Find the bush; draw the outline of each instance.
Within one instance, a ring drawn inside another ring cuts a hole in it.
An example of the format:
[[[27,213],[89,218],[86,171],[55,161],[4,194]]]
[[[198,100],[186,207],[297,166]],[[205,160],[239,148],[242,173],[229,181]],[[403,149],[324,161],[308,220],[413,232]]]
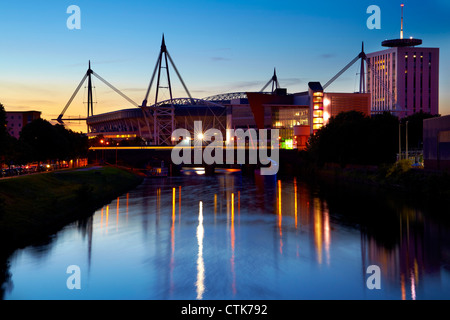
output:
[[[386,178],[394,177],[398,177],[412,169],[412,161],[408,159],[404,159],[406,160],[401,160],[396,162],[396,163],[389,167],[386,174]]]

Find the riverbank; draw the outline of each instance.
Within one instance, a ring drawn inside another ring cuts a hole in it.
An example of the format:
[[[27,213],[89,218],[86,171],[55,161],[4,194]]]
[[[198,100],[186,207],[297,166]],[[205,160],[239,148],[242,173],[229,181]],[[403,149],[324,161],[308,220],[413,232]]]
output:
[[[412,168],[410,163],[405,160],[394,164],[377,166],[348,165],[344,167],[337,164],[326,164],[320,165],[310,159],[305,152],[292,152],[286,155],[280,166],[280,175],[297,176],[312,183],[324,184],[332,188],[348,187],[351,189],[355,187],[360,188],[366,187],[373,190],[374,189],[382,190],[408,197],[421,199],[421,201],[430,205],[440,205],[450,203],[450,173],[442,171],[434,171],[423,169]]]
[[[16,249],[47,238],[68,224],[91,215],[95,210],[122,194],[142,183],[143,177],[130,171],[113,167],[92,167],[84,169],[60,171],[0,180],[0,238],[2,250]]]
[[[419,201],[425,206],[430,207],[442,206],[450,204],[450,174],[445,172],[437,172],[420,169],[405,168],[404,164],[399,163],[390,166],[372,167],[350,167],[342,168],[338,166],[326,166],[319,168],[308,168],[306,175],[310,181],[312,180],[322,185],[325,184],[332,188],[353,188],[376,190],[387,192]]]

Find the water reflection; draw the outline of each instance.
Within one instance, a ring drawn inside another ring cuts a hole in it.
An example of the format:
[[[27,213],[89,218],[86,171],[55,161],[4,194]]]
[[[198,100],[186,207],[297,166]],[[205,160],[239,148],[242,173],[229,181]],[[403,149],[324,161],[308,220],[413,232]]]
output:
[[[172,193],[172,220],[170,232],[171,236],[171,249],[170,270],[170,292],[173,293],[174,287],[173,278],[173,274],[175,263],[175,227],[176,217],[175,213],[176,201],[176,188],[173,188]]]
[[[232,252],[230,261],[231,263],[232,285],[232,291],[234,296],[236,293],[236,283],[235,262],[235,238],[234,217],[234,193],[232,193],[231,196],[231,225],[230,232],[231,246],[231,250]]]
[[[196,280],[197,295],[196,299],[200,301],[203,297],[203,294],[205,290],[204,279],[205,281],[205,269],[203,257],[203,239],[204,235],[203,218],[203,203],[201,200],[199,203],[198,225],[197,230],[198,252],[197,265],[197,282]]]
[[[449,259],[446,253],[450,247],[449,227],[446,220],[435,221],[430,212],[426,214],[418,208],[412,208],[411,199],[397,198],[391,195],[382,193],[383,201],[376,201],[369,195],[353,190],[355,197],[351,204],[344,205],[336,199],[343,194],[334,192],[334,196],[326,191],[326,198],[330,204],[331,209],[339,219],[344,219],[347,224],[359,224],[361,235],[361,258],[363,271],[371,264],[380,266],[387,286],[397,288],[396,299],[409,300],[416,300],[420,294],[422,299],[443,298],[438,293],[432,294],[421,277],[426,277],[429,285],[437,285],[436,291],[445,291],[448,299],[449,288],[448,271]],[[345,207],[346,214],[336,214],[336,212],[343,212]]]
[[[87,271],[86,288],[75,298],[90,299],[106,298],[163,299],[336,299],[411,299],[450,298],[449,250],[450,236],[448,225],[398,197],[394,197],[377,192],[374,196],[366,191],[341,188],[314,187],[297,178],[265,177],[243,177],[238,172],[211,177],[196,174],[180,177],[149,180],[138,188],[116,199],[99,210],[92,216],[68,227],[47,242],[18,251],[1,264],[4,295],[6,299],[29,298],[73,298],[70,292],[57,286],[55,275],[70,264],[76,264]],[[382,290],[378,292],[368,290],[365,286],[367,277],[366,270],[369,265],[378,265],[382,272]],[[110,208],[116,211],[116,218],[109,222]],[[45,288],[39,291],[32,288]]]

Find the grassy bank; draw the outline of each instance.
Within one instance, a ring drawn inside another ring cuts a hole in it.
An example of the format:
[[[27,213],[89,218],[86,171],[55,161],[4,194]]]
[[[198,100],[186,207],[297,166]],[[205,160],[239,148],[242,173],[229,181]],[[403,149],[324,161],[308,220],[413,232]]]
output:
[[[122,194],[138,185],[142,181],[142,177],[128,171],[112,167],[104,167],[100,168],[91,168],[47,173],[0,180],[0,238],[3,247],[21,247],[48,236],[59,230],[67,224],[90,215],[97,209]]]

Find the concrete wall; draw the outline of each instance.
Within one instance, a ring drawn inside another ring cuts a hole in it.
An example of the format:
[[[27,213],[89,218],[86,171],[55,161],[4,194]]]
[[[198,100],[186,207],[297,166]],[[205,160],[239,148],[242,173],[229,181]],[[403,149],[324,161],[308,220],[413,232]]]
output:
[[[441,117],[424,120],[423,127],[424,151],[424,165],[426,169],[450,171],[450,115]]]

